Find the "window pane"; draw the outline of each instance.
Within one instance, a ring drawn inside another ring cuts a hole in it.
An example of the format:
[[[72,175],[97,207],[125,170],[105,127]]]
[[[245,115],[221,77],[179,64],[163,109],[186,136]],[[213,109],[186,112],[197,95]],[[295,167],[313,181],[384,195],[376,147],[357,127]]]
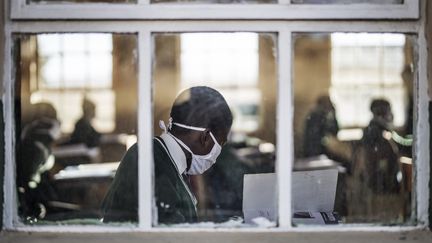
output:
[[[47,4],[56,3],[137,3],[137,0],[27,0],[28,3]]]
[[[243,202],[243,179],[246,174],[274,173],[275,138],[276,78],[275,36],[271,34],[245,33],[185,33],[183,34],[160,34],[154,35],[155,50],[153,71],[154,89],[154,119],[155,199],[159,225],[187,223],[212,222],[217,224],[207,223],[202,225],[209,227],[234,227],[263,225],[275,225],[276,214],[266,219],[251,220],[260,215],[244,211],[249,202]],[[219,157],[213,156],[217,146],[209,132],[197,131],[183,125],[206,128],[223,147]],[[159,124],[160,119],[170,128],[168,133],[164,133]],[[276,197],[276,188],[272,187],[268,192],[272,197]],[[173,163],[164,149],[165,145],[173,159]],[[233,117],[231,130],[228,134],[231,117],[231,113]],[[217,161],[213,166],[211,160],[216,157]],[[189,154],[187,146],[195,155]],[[168,125],[171,116],[172,126]]]
[[[404,0],[291,0],[292,3],[299,4],[403,4]]]
[[[100,206],[109,204],[111,209],[109,216],[111,221],[116,221],[115,216],[130,213],[126,211],[115,211],[115,204],[120,202],[108,189],[124,182],[119,180],[112,182],[119,163],[126,150],[136,142],[137,118],[137,66],[136,55],[137,43],[135,35],[127,34],[40,34],[15,36],[17,54],[16,67],[16,131],[17,151],[16,155],[18,206],[20,219],[27,224],[74,224],[78,223],[97,224],[101,222],[101,218],[106,215]],[[136,182],[129,188],[136,188]]]
[[[412,158],[413,122],[413,85],[414,55],[412,37],[403,34],[365,33],[339,33],[317,34],[295,34],[294,39],[294,92],[295,96],[294,129],[295,158],[292,195],[294,215],[293,224],[370,223],[377,223],[387,225],[410,223],[411,212],[412,174],[413,162]]]
[[[278,0],[151,0],[151,3],[174,3],[193,4],[276,4]]]

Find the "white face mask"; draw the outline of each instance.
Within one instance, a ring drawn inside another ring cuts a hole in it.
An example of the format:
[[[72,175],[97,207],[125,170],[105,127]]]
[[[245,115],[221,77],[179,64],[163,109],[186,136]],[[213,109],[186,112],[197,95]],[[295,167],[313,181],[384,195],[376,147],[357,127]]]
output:
[[[185,144],[179,139],[169,133],[181,146],[191,153],[192,159],[190,169],[185,174],[192,175],[196,175],[203,174],[207,170],[215,163],[217,158],[221,152],[221,147],[217,141],[212,133],[210,132],[211,139],[215,142],[210,152],[206,155],[197,155],[192,152],[189,147]],[[189,126],[183,124],[172,122],[171,118],[168,126],[170,129],[172,124],[184,128],[192,130],[200,131],[204,131],[207,129],[205,128]]]

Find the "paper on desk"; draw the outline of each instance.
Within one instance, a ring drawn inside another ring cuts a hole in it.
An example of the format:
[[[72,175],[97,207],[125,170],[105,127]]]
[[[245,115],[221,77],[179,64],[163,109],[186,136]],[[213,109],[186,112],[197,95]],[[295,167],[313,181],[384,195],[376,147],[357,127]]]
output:
[[[293,212],[301,212],[305,211],[312,212],[332,212],[333,210],[336,191],[337,179],[338,173],[337,169],[330,169],[326,170],[306,171],[292,172],[292,206]],[[272,221],[276,221],[277,217],[277,182],[275,173],[269,173],[267,174],[248,174],[244,176],[243,203],[243,211],[246,224],[252,222],[252,219],[258,217],[264,217]]]
[[[292,204],[293,212],[309,211],[310,212],[332,212],[334,208],[334,204],[335,198],[338,173],[338,169],[329,169],[325,170],[304,171],[292,172]]]
[[[252,219],[260,217],[264,217],[272,221],[276,221],[277,209],[277,200],[276,177],[274,173],[268,173],[266,174],[246,174],[244,177],[243,200],[243,208],[244,218],[246,223],[252,223]]]

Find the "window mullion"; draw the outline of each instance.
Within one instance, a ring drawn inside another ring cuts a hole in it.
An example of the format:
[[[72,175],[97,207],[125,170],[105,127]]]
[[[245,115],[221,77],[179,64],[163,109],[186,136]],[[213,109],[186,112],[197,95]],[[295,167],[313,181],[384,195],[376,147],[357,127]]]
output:
[[[3,221],[5,229],[13,229],[14,225],[18,221],[16,199],[17,197],[15,187],[16,189],[15,180],[15,126],[13,105],[14,95],[13,97],[14,92],[12,70],[14,56],[11,56],[12,44],[13,39],[11,32],[6,29],[6,34],[4,50],[4,72],[3,79],[5,80],[3,88],[5,92],[3,92],[3,101],[4,99],[3,107],[5,123],[4,124],[5,151],[4,184],[4,209]]]
[[[291,45],[291,32],[287,30],[283,30],[279,33],[278,46],[278,61],[279,59],[278,71],[279,75],[278,90],[277,121],[277,156],[276,167],[278,186],[278,200],[279,226],[282,228],[291,228],[291,175],[293,160],[293,140],[292,136],[293,132],[293,127],[292,123],[293,119],[293,104],[291,78],[291,59],[292,54]]]
[[[413,171],[415,180],[414,183],[416,190],[416,195],[412,197],[414,199],[413,203],[414,207],[417,206],[416,215],[417,222],[421,225],[426,226],[430,224],[429,219],[429,205],[428,201],[430,196],[429,194],[430,190],[430,154],[430,128],[428,120],[429,111],[428,110],[428,89],[429,91],[427,76],[427,45],[424,31],[422,29],[419,34],[417,39],[418,43],[417,50],[418,59],[417,64],[418,68],[413,80],[417,80],[417,89],[414,89],[415,105],[417,112],[414,112],[414,121],[416,121],[414,128],[414,133],[417,137],[415,140],[414,150],[415,162]],[[413,212],[415,212],[415,208],[413,208]]]
[[[152,121],[152,98],[151,75],[151,60],[152,56],[151,45],[151,33],[148,31],[140,31],[138,34],[138,52],[139,70],[138,79],[139,83],[138,108],[138,142],[138,157],[139,161],[138,168],[138,189],[138,208],[139,228],[143,230],[147,230],[151,228],[152,224],[153,185],[153,170]]]

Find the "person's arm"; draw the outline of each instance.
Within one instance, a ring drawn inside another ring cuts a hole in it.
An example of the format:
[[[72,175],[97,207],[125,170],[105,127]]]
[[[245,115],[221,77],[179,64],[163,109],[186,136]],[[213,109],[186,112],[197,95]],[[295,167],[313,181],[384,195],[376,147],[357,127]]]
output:
[[[107,194],[104,199],[102,205],[103,218],[104,222],[114,222],[129,221],[136,222],[138,218],[138,148],[136,143],[127,151],[118,168],[114,179]]]

